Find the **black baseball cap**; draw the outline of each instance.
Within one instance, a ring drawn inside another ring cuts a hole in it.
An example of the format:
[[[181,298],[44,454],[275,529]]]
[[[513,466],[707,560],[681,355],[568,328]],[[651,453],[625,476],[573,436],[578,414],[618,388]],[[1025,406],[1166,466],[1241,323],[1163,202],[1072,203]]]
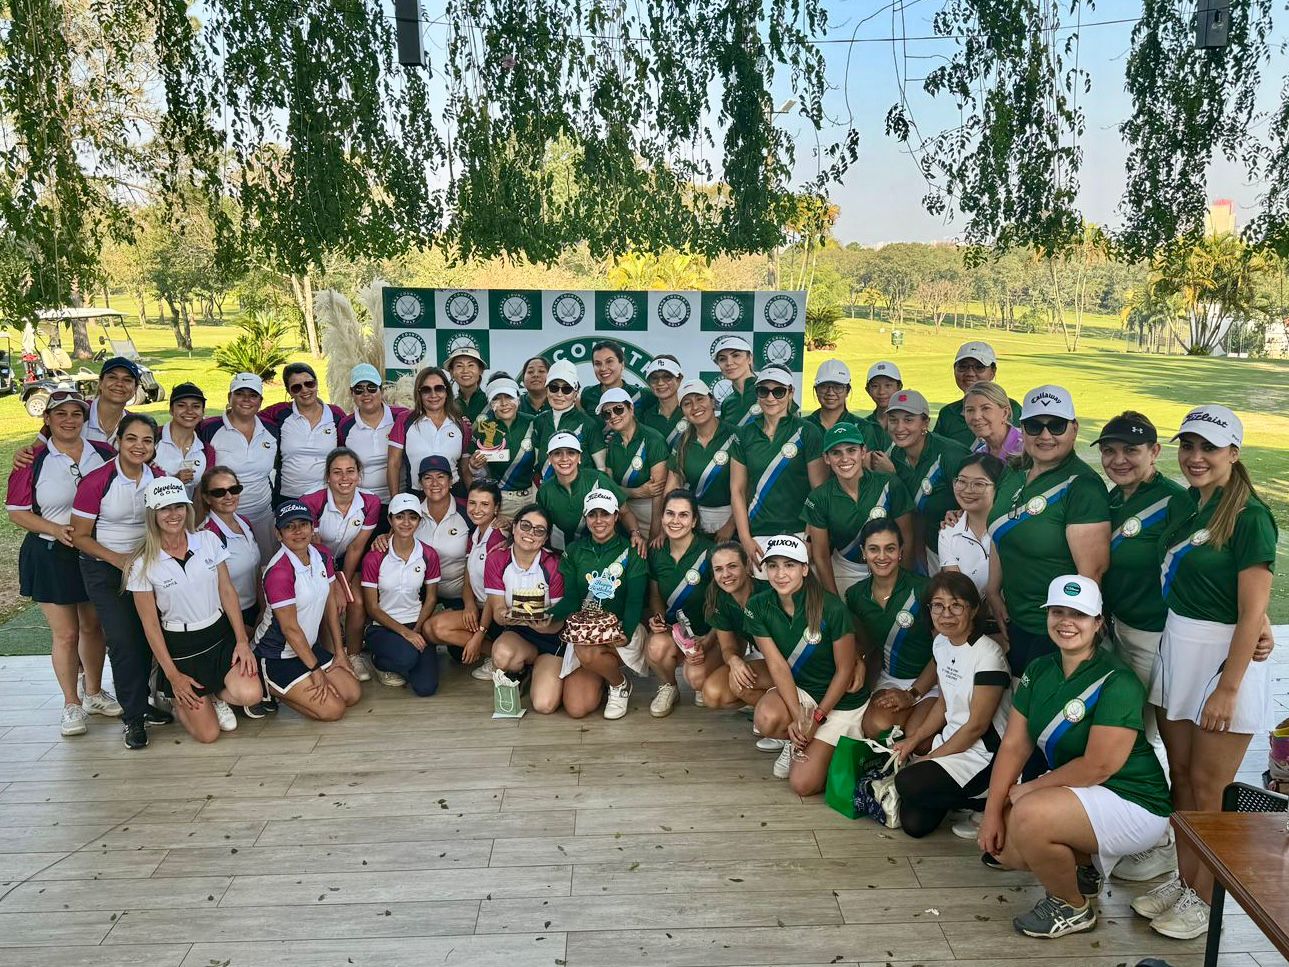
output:
[[[1110,442],[1151,445],[1158,442],[1157,432],[1154,426],[1146,420],[1129,416],[1119,416],[1106,423],[1097,439],[1093,441],[1092,446]]]
[[[191,382],[183,382],[172,388],[170,395],[170,402],[172,403],[185,399],[197,399],[205,403],[206,399],[203,391],[195,384]]]
[[[141,378],[141,371],[135,362],[123,356],[116,356],[106,359],[102,364],[100,370],[100,379],[104,377],[107,373],[115,369],[123,369],[130,373],[137,383]]]
[[[314,516],[307,506],[298,500],[287,500],[278,506],[275,512],[275,524],[278,529],[295,520],[306,519],[312,521]]]

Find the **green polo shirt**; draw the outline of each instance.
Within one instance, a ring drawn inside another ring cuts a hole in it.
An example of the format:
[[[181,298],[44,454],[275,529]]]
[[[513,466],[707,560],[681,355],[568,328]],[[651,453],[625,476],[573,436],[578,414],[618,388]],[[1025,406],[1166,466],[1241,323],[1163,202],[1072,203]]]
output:
[[[853,563],[863,563],[859,534],[866,521],[883,517],[897,518],[909,512],[913,506],[912,498],[897,476],[869,470],[858,480],[858,496],[853,500],[835,477],[830,477],[824,484],[810,492],[804,505],[806,525],[827,530],[832,550]]]
[[[670,448],[676,448],[681,436],[688,427],[688,422],[684,417],[681,407],[677,405],[669,416],[664,415],[657,407],[637,416],[638,422],[660,433]]]
[[[731,594],[717,588],[715,595],[715,608],[705,616],[711,629],[727,631],[747,641],[751,639],[746,629],[746,611]],[[748,600],[769,589],[768,582],[753,579],[753,587]]]
[[[976,442],[975,434],[968,426],[963,415],[964,398],[940,407],[932,432],[956,441],[964,446],[969,447]],[[1021,408],[1019,402],[1009,398],[1012,409],[1012,426],[1020,426]]]
[[[1085,755],[1093,726],[1104,726],[1133,729],[1137,733],[1130,754],[1121,769],[1101,784],[1122,798],[1160,816],[1169,816],[1172,810],[1168,784],[1158,760],[1145,737],[1142,713],[1147,693],[1134,672],[1106,647],[1098,647],[1094,655],[1081,664],[1069,678],[1065,677],[1059,652],[1034,658],[1022,676],[1013,696],[1013,707],[1026,717],[1029,736],[1045,755],[1050,768],[1055,769]]]
[[[736,427],[740,426],[746,418],[749,421],[760,414],[760,408],[757,402],[755,376],[749,376],[746,380],[742,392],[731,384],[731,392],[721,400],[719,406],[719,417],[721,421]]]
[[[553,472],[547,463],[549,439],[557,432],[568,432],[574,434],[580,441],[583,449],[582,466],[591,466],[593,456],[606,448],[603,426],[598,419],[585,411],[574,408],[560,413],[558,427],[555,422],[555,412],[551,410],[542,411],[534,420],[534,439],[536,450],[536,467],[542,482],[553,477]]]
[[[456,395],[456,401],[466,418],[472,422],[476,420],[483,412],[488,404],[487,396],[482,387],[479,387],[468,399],[461,395]]]
[[[1220,502],[1220,487],[1202,507],[1198,507],[1198,491],[1193,488],[1171,501],[1160,548],[1163,554],[1161,573],[1163,595],[1167,608],[1184,617],[1233,625],[1238,619],[1238,573],[1244,569],[1266,564],[1274,573],[1278,528],[1268,506],[1252,494],[1237,516],[1231,538],[1220,548],[1214,547],[1208,528]]]
[[[742,464],[747,470],[747,498],[751,535],[760,536],[801,532],[804,527],[802,511],[811,489],[807,465],[822,456],[822,435],[817,426],[801,418],[788,415],[781,420],[773,437],[767,437],[763,417],[758,417],[750,424],[739,429],[730,453],[732,459]]]
[[[844,409],[836,424],[850,424],[858,427],[863,436],[865,447],[872,450],[878,442],[878,437],[873,431],[873,426],[865,419]],[[822,422],[822,410],[817,410],[804,417],[807,421],[813,423],[822,433],[827,432]]]
[[[1171,499],[1186,495],[1185,487],[1157,472],[1152,479],[1139,485],[1130,497],[1125,499],[1122,489],[1116,485],[1108,494],[1111,527],[1110,564],[1101,582],[1107,613],[1135,630],[1162,632],[1166,616],[1166,609],[1160,587],[1153,578],[1159,562],[1159,547]]]
[[[656,407],[657,400],[650,390],[642,386],[632,386],[624,383],[622,387],[629,395],[638,416]],[[587,412],[594,414],[605,391],[605,387],[597,382],[593,385],[583,388],[580,397],[583,409]]]
[[[570,487],[566,487],[554,477],[542,483],[537,490],[536,501],[548,515],[552,526],[561,532],[565,548],[584,533],[583,505],[586,495],[595,489],[604,489],[613,493],[623,505],[626,499],[625,494],[606,474],[592,467],[581,466]]]
[[[744,617],[748,636],[770,638],[791,667],[795,684],[818,702],[822,701],[837,671],[832,646],[837,639],[853,633],[850,617],[840,599],[830,593],[824,592],[821,628],[808,630],[806,626],[805,589],[794,595],[794,614],[789,618],[780,603],[778,594],[771,589],[757,594],[749,599]],[[837,711],[860,708],[868,699],[868,690],[865,686],[857,693],[844,693],[836,706]]]
[[[868,427],[873,439],[873,443],[870,449],[884,450],[892,445],[891,438],[879,419],[876,410],[863,419]]]
[[[921,520],[925,545],[932,551],[937,551],[939,531],[946,512],[959,507],[951,484],[963,462],[970,454],[968,449],[955,441],[933,433],[925,435],[923,448],[916,465],[911,465],[901,449],[897,447],[892,453],[891,458],[897,473],[913,498],[916,512]]]
[[[540,408],[534,407],[530,398],[526,392],[521,391],[521,397],[519,403],[519,413],[534,418],[540,413],[548,411],[551,409],[548,399]]]
[[[508,428],[498,417],[488,415],[475,421],[472,438],[476,451],[483,437],[480,425],[485,419],[495,422],[497,430],[494,441],[505,448],[509,455],[505,460],[490,460],[485,464],[487,476],[503,490],[525,490],[532,486],[535,455],[534,429],[532,419],[519,413]]]
[[[619,433],[613,432],[609,434],[606,457],[606,468],[611,478],[623,488],[636,488],[648,482],[652,468],[660,464],[666,464],[669,456],[669,449],[663,437],[655,430],[637,423],[635,433],[629,441],[624,441]]]
[[[604,609],[618,616],[628,640],[640,624],[648,585],[648,575],[646,563],[619,532],[605,543],[599,545],[589,535],[569,544],[561,558],[559,568],[564,581],[564,597],[552,608],[551,617],[559,621],[582,608],[588,593],[587,573],[598,573],[607,568],[621,568],[620,582],[613,597],[601,602]]]
[[[1000,488],[991,511],[989,531],[1002,567],[1002,591],[1011,620],[1024,630],[1040,636],[1048,635],[1044,606],[1049,584],[1056,577],[1077,572],[1066,538],[1067,525],[1110,522],[1108,496],[1103,479],[1088,465],[1071,452],[1061,463],[1025,484],[1023,475],[1015,478],[1020,485]]]
[[[868,647],[882,647],[883,669],[894,679],[915,679],[931,660],[934,635],[922,599],[930,580],[901,568],[892,594],[884,606],[873,599],[873,585],[871,576],[852,585],[846,593],[846,604],[868,637]]]
[[[735,430],[729,424],[720,423],[707,446],[701,443],[695,434],[691,434],[687,441],[683,440],[671,454],[668,461],[669,470],[674,471],[695,495],[700,506],[711,508],[730,506],[730,475],[729,468],[730,450],[734,442]]]
[[[711,579],[710,553],[714,545],[712,541],[703,535],[695,534],[688,548],[679,561],[674,558],[667,544],[650,552],[648,560],[649,579],[656,582],[666,610],[666,619],[670,622],[676,620],[677,609],[685,613],[696,633],[705,634],[710,628],[704,609],[705,598]]]

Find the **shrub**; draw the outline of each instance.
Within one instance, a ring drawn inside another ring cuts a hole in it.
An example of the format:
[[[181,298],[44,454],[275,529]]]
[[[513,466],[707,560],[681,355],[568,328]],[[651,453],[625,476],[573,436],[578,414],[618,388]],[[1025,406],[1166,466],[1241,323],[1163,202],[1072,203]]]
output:
[[[213,356],[218,368],[232,374],[243,372],[253,373],[267,380],[273,379],[278,368],[288,361],[289,355],[282,345],[283,340],[290,334],[290,326],[278,313],[269,311],[248,311],[239,325],[242,333],[231,341],[215,349]]]
[[[805,343],[808,350],[834,349],[840,333],[839,319],[843,313],[837,304],[823,303],[807,307],[805,326]]]

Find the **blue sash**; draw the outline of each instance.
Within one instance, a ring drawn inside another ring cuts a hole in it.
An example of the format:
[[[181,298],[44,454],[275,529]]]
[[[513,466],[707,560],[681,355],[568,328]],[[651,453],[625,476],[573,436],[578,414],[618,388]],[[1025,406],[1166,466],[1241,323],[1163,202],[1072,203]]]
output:
[[[1167,508],[1172,496],[1167,496],[1143,509],[1140,513],[1129,517],[1124,523],[1135,518],[1140,522],[1140,528],[1137,533],[1143,532],[1148,528],[1166,516]],[[1115,548],[1130,536],[1123,532],[1124,525],[1122,524],[1111,533],[1111,550]]]
[[[733,438],[733,434],[719,446],[706,467],[700,475],[694,486],[695,497],[700,500],[704,497],[719,476],[728,466],[728,448]],[[716,453],[726,453],[726,460],[724,464],[717,463],[715,459]]]
[[[1171,585],[1175,579],[1183,558],[1197,547],[1201,546],[1192,542],[1193,532],[1182,541],[1168,548],[1161,565],[1161,586],[1162,596],[1166,599],[1169,593]]]
[[[701,576],[708,571],[707,552],[703,551],[694,562],[691,569],[697,571],[700,576],[700,583],[692,585],[682,576],[680,584],[672,590],[666,601],[666,613],[670,615],[678,613],[685,606],[695,590],[701,583]]]
[[[927,492],[928,488],[924,485],[929,484],[932,491],[942,471],[942,457],[937,457],[922,480],[917,487],[915,501],[916,509],[920,511],[924,509],[925,503],[931,494]]]
[[[1037,515],[1031,514],[1027,508],[1028,501],[1023,505],[1012,509],[1009,513],[999,517],[990,524],[988,529],[991,539],[996,543],[1007,533],[1021,523]],[[1037,495],[1045,500],[1043,512],[1062,498],[1073,482],[1077,479],[1076,475],[1072,475],[1041,494]]]
[[[646,442],[642,439],[636,451],[628,462],[623,478],[619,482],[622,487],[635,487],[640,485],[643,481],[635,479],[636,474],[645,474],[644,479],[648,479],[648,469],[644,465]],[[638,470],[634,469],[633,464],[638,458],[643,466]]]
[[[810,630],[807,628],[802,631],[802,636],[789,654],[785,656],[795,680],[809,662],[822,639],[821,635],[817,641],[809,641]]]
[[[684,430],[680,424],[685,423],[687,429],[687,422],[682,417],[682,420],[677,421],[676,425],[671,428],[665,440],[670,448],[675,449]]]
[[[860,535],[863,528],[862,524],[853,539],[843,548],[839,549],[837,553],[848,561],[857,564],[863,564],[862,553],[862,543]],[[889,495],[890,485],[889,480],[884,486],[877,500],[874,504],[874,508],[881,506],[889,513]]]
[[[761,415],[759,404],[753,404],[740,419],[737,425],[739,427],[750,425],[754,419]]]
[[[883,650],[888,674],[894,666],[894,660],[913,625],[912,622],[907,629],[903,627],[897,621],[893,621],[883,645]],[[915,591],[910,593],[901,605],[900,610],[913,615],[915,619],[920,608]]]
[[[749,521],[753,520],[759,513],[763,506],[763,501],[776,480],[789,465],[792,458],[785,456],[782,451],[783,447],[791,443],[794,447],[799,447],[803,429],[799,426],[796,431],[780,446],[779,451],[763,473],[756,485],[751,499],[748,506],[748,515]]]
[[[1042,750],[1050,766],[1055,766],[1055,749],[1061,739],[1075,723],[1066,718],[1066,709],[1070,703],[1066,702],[1038,736],[1037,743]],[[1084,711],[1079,721],[1088,715],[1098,702],[1104,683],[1112,672],[1108,672],[1103,676],[1091,684],[1076,699],[1082,703]]]

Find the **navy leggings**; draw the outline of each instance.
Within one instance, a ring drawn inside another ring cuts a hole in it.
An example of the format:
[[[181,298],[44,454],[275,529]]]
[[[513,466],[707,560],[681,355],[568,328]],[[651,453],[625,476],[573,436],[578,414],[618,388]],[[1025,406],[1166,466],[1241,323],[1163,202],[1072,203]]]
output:
[[[364,637],[365,645],[377,669],[398,674],[404,678],[413,692],[419,696],[431,696],[437,692],[439,676],[437,649],[431,642],[420,652],[400,635],[376,623],[370,623],[367,628]],[[410,630],[414,625],[408,624]]]

